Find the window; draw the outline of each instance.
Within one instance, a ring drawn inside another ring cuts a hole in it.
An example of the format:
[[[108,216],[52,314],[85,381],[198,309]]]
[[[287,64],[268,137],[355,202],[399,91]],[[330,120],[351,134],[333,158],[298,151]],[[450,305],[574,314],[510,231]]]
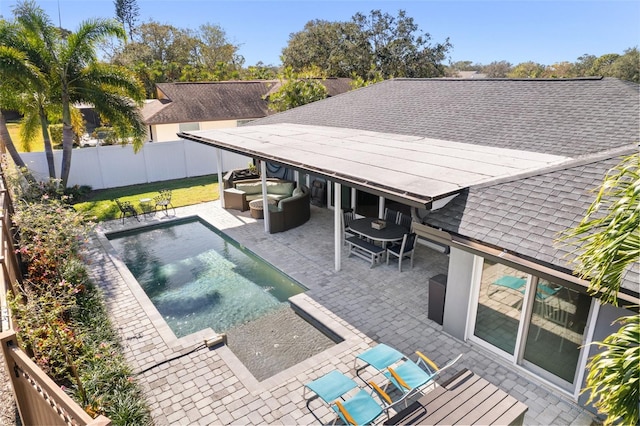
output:
[[[471,339],[493,350],[547,380],[570,392],[575,392],[584,335],[592,302],[592,297],[567,287],[523,272],[508,266],[483,259],[475,316]]]
[[[200,130],[200,126],[199,122],[193,122],[189,123],[180,123],[179,126],[179,130],[180,132],[191,131],[195,131]]]

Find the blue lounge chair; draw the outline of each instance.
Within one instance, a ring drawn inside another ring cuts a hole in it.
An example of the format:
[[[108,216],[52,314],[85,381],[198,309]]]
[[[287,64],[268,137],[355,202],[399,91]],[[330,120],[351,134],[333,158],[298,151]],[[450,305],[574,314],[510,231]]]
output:
[[[346,425],[364,425],[372,423],[381,415],[386,412],[388,417],[388,408],[384,401],[390,401],[389,397],[376,385],[372,384],[378,393],[381,400],[381,404],[366,390],[360,388],[354,381],[338,371],[335,370],[305,385],[305,394],[308,389],[316,394],[307,400],[306,406],[314,416],[320,422],[309,405],[314,399],[319,398],[331,407]]]
[[[360,378],[360,372],[370,366],[383,374],[390,381],[386,384],[392,383],[404,396],[392,403],[395,405],[402,401],[407,402],[409,397],[429,384],[431,384],[440,374],[458,361],[462,357],[462,353],[454,359],[448,362],[444,367],[440,368],[432,361],[420,352],[416,351],[418,358],[416,363],[395,349],[384,344],[380,344],[357,356],[355,360],[363,362],[362,366],[356,368],[356,373]],[[386,385],[382,390],[386,392]]]
[[[491,283],[487,290],[488,298],[497,291],[499,287],[505,288],[517,291],[523,292],[526,284],[526,279],[509,275],[505,275],[496,280]],[[492,287],[494,291],[489,291]]]

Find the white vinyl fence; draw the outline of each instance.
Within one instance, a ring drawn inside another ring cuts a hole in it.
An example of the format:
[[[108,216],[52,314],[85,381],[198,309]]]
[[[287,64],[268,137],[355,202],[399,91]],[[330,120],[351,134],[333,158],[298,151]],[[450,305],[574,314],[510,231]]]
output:
[[[99,146],[74,149],[72,154],[71,167],[68,185],[87,185],[95,189],[103,189],[130,185],[214,174],[218,172],[215,148],[187,140],[166,142],[146,143],[138,153],[134,153],[132,145]],[[27,166],[37,178],[44,180],[48,179],[48,170],[44,152],[22,153],[21,155]],[[224,151],[222,157],[223,171],[240,168],[246,168],[251,158]],[[62,150],[54,150],[54,156],[56,172],[59,177],[61,169]]]

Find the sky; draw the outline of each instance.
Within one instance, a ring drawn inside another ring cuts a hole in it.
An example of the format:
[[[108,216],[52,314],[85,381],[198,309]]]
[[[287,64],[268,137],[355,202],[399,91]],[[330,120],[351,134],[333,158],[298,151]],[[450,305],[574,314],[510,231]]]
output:
[[[432,43],[444,42],[448,37],[454,48],[449,53],[449,61],[468,61],[483,64],[504,60],[514,65],[531,60],[546,65],[564,61],[574,62],[583,54],[602,55],[608,53],[622,54],[626,49],[640,45],[640,0],[530,1],[509,0],[497,1],[475,0],[466,1],[402,0],[369,1],[361,0],[281,0],[136,0],[140,10],[139,24],[151,20],[181,28],[195,28],[204,23],[218,24],[225,32],[229,41],[240,46],[238,53],[245,58],[245,66],[254,65],[260,61],[268,65],[279,65],[281,52],[287,44],[290,34],[301,31],[309,20],[349,21],[356,12],[366,14],[377,8],[394,16],[401,8],[417,23],[420,30],[430,34]],[[73,31],[82,20],[93,18],[114,18],[115,10],[113,0],[35,0],[49,15],[54,23]],[[0,15],[10,21],[15,0],[0,0]]]

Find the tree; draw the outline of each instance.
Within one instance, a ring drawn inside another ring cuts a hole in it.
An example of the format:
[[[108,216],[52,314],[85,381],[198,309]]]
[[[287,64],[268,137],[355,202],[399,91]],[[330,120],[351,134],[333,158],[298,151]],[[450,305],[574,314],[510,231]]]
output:
[[[52,84],[47,80],[51,70],[50,65],[52,61],[44,47],[45,42],[52,39],[61,34],[60,30],[52,26],[47,15],[32,2],[17,3],[14,13],[16,17],[16,23],[11,30],[3,31],[1,38],[4,45],[12,47],[24,53],[27,61],[39,70],[37,74],[30,74],[30,78],[21,78],[14,81],[13,90],[7,96],[6,101],[12,101],[13,108],[21,112],[23,116],[20,135],[25,146],[34,139],[38,129],[42,135],[50,180],[56,178],[53,151],[49,132],[50,114],[57,107],[51,103],[58,86]],[[47,28],[47,34],[40,34],[37,28]]]
[[[588,54],[584,54],[579,57],[578,58],[574,65],[576,74],[579,77],[583,77],[591,75],[590,72],[597,57],[593,55]]]
[[[84,21],[75,33],[71,33],[64,38],[51,31],[51,26],[48,22],[31,18],[43,12],[31,2],[21,2],[14,11],[17,19],[34,23],[33,31],[40,36],[43,41],[42,48],[50,61],[48,79],[49,84],[58,91],[55,101],[61,106],[63,129],[63,152],[61,176],[62,185],[66,187],[71,165],[71,157],[74,140],[72,121],[72,104],[78,102],[92,104],[97,112],[111,123],[117,136],[122,140],[132,139],[136,150],[141,147],[146,130],[141,120],[139,108],[145,97],[141,86],[129,70],[113,65],[98,62],[95,50],[95,44],[106,37],[112,36],[124,38],[124,28],[115,21],[99,19]]]
[[[277,76],[277,67],[270,65],[266,65],[260,61],[252,66],[248,67],[242,71],[242,78],[249,80],[266,80],[275,79]]]
[[[426,77],[436,77],[444,75],[444,67],[443,62],[452,46],[447,37],[444,43],[439,43],[434,46],[430,45],[431,37],[429,33],[421,33],[413,18],[407,16],[405,10],[399,10],[397,18],[378,10],[372,10],[368,16],[358,13],[351,18],[358,26],[372,52],[375,69],[381,73],[384,78],[403,77],[411,78]]]
[[[128,29],[129,38],[133,40],[134,28],[139,16],[139,7],[136,0],[114,0],[115,10],[116,16],[118,21],[122,24],[125,29]]]
[[[610,68],[611,76],[624,80],[640,83],[640,53],[637,47],[626,49],[623,55],[619,56],[613,63]]]
[[[612,74],[611,69],[616,60],[621,56],[615,53],[610,53],[601,56],[596,59],[593,63],[591,68],[589,72],[591,76],[609,76]]]
[[[366,41],[359,27],[354,22],[331,22],[323,20],[314,20],[306,23],[302,31],[290,35],[288,45],[283,49],[281,58],[284,67],[291,67],[294,71],[299,72],[315,67],[321,67],[329,77],[349,77],[354,73],[364,77],[364,73],[369,69],[372,61],[370,48],[366,45]]]
[[[542,77],[545,71],[545,66],[541,64],[536,63],[532,61],[521,63],[515,66],[507,75],[508,78],[538,78]]]
[[[289,66],[297,73],[314,66],[321,68],[331,77],[345,77],[358,76],[367,81],[371,79],[373,73],[380,73],[384,78],[399,77],[431,77],[444,75],[445,68],[442,63],[452,46],[448,39],[435,45],[430,44],[431,36],[427,33],[422,33],[413,19],[402,10],[394,17],[379,10],[372,10],[369,15],[358,13],[353,16],[351,22],[331,22],[319,20],[308,22],[302,31],[291,35],[287,47],[283,48],[282,56],[283,66]]]
[[[600,298],[603,303],[610,303],[617,307],[617,296],[625,273],[631,265],[640,261],[640,155],[636,154],[625,159],[608,173],[594,201],[578,226],[568,231],[562,239],[570,241],[580,251],[575,260],[575,271],[580,277],[590,280],[589,292]],[[621,328],[602,342],[594,343],[605,348],[588,362],[589,371],[583,392],[590,392],[589,402],[594,402],[599,411],[607,415],[606,424],[638,424],[640,387],[640,314],[619,318]]]
[[[239,77],[239,72],[244,62],[244,58],[237,54],[238,46],[229,42],[223,29],[217,25],[205,24],[194,30],[186,30],[153,21],[150,21],[137,27],[137,40],[122,47],[120,51],[113,55],[112,62],[134,70],[139,80],[143,82],[147,97],[155,97],[155,84],[164,82],[225,80]]]
[[[14,145],[6,124],[6,120],[2,111],[2,107],[8,107],[4,103],[10,97],[7,91],[7,85],[13,81],[17,81],[31,74],[38,75],[38,70],[26,61],[24,54],[12,48],[6,46],[0,45],[0,76],[2,76],[0,87],[0,98],[3,102],[0,103],[0,143],[2,147],[7,149],[15,165],[22,171],[24,176],[30,181],[34,181],[25,164]]]
[[[6,121],[1,109],[5,108],[20,107],[21,103],[19,99],[21,90],[31,91],[38,93],[46,91],[46,81],[38,68],[30,62],[26,54],[11,45],[16,43],[18,31],[17,27],[9,24],[5,20],[0,20],[0,128],[0,141],[9,153],[15,165],[22,171],[24,176],[30,181],[35,181],[28,171],[13,142],[7,128]],[[51,174],[53,167],[53,156],[52,152],[46,156]],[[49,151],[51,147],[49,143]]]
[[[496,61],[492,62],[488,65],[482,67],[481,71],[489,78],[506,78],[509,73],[510,73],[512,69],[512,65],[508,62],[503,60],[504,61]]]
[[[318,78],[301,77],[293,72],[292,68],[287,67],[280,79],[280,87],[268,96],[268,108],[274,111],[279,112],[283,111],[326,98],[329,94],[326,88]]]
[[[547,78],[571,78],[576,76],[575,65],[570,62],[565,61],[563,62],[555,63],[549,66],[547,66],[542,74],[542,77]]]

